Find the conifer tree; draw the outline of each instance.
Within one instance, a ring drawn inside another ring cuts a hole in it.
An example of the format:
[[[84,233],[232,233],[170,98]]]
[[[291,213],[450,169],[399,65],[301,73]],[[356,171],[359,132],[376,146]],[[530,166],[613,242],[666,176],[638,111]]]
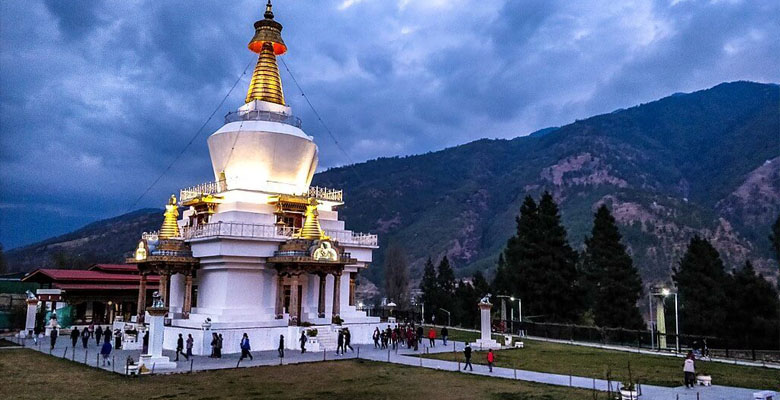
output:
[[[766,348],[773,348],[777,346],[776,341],[779,323],[778,316],[780,305],[776,288],[761,275],[756,273],[751,263],[747,261],[744,268],[734,271],[727,293],[729,298],[728,309],[728,336],[740,343],[753,347]]]
[[[780,266],[780,217],[779,215],[776,221],[773,225],[771,233],[769,238],[772,245],[773,252],[778,263]]]
[[[422,301],[425,307],[426,315],[424,317],[429,317],[425,320],[428,320],[438,306],[439,293],[437,279],[436,270],[430,257],[426,262],[424,267],[422,281],[421,279],[420,288],[422,292]]]
[[[7,264],[4,254],[2,244],[0,244],[0,274],[6,273],[8,271]]]
[[[545,192],[537,205],[530,196],[525,198],[520,214],[516,219],[517,225],[516,235],[509,240],[505,252],[509,284],[511,294],[523,297],[529,315],[537,315],[542,319],[550,321],[571,322],[579,318],[583,304],[576,266],[577,254],[568,243],[566,231],[562,225],[558,207],[551,194]]]
[[[726,307],[728,300],[726,293],[728,278],[725,272],[723,263],[716,249],[706,239],[696,236],[691,239],[686,252],[682,258],[678,267],[673,273],[673,279],[678,289],[681,331],[685,334],[720,336],[729,333],[724,330],[727,313]]]
[[[452,294],[454,290],[455,286],[455,280],[454,271],[451,266],[447,257],[445,255],[440,262],[438,266],[438,271],[437,278],[438,288],[445,294]]]
[[[498,255],[499,257],[497,263],[496,273],[492,282],[490,286],[493,294],[509,294],[511,293],[509,280],[507,268],[503,252]]]
[[[597,326],[614,327],[621,327],[627,329],[644,329],[644,323],[637,304],[642,292],[641,278],[624,246],[621,242],[622,238],[614,219],[606,205],[602,205],[596,212],[591,236],[585,239],[586,248],[583,261],[587,284],[588,298],[592,300],[592,307],[594,319]]]
[[[391,243],[387,249],[384,262],[385,280],[385,293],[387,298],[395,302],[399,310],[404,310],[408,309],[409,303],[409,272],[403,250],[395,243]]]
[[[436,301],[437,309],[443,308],[450,312],[451,312],[454,304],[456,281],[455,280],[454,271],[447,257],[445,255],[438,265],[437,284],[439,297]],[[437,312],[436,315],[436,319],[437,323],[446,323],[446,313]]]

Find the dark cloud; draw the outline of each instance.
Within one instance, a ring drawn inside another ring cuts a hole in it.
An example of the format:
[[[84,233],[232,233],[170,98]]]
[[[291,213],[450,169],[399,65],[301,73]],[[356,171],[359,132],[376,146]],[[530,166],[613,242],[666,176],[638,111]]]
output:
[[[321,168],[383,156],[420,153],[485,137],[512,137],[682,91],[691,91],[738,79],[778,82],[780,5],[775,1],[722,1],[590,2],[486,0],[477,4],[466,0],[395,1],[343,0],[332,2],[280,2],[274,9],[290,51],[283,58],[347,154],[338,149],[282,66],[286,98],[320,147]],[[247,75],[169,173],[137,205],[133,202],[182,150],[246,66],[255,60],[246,47],[263,6],[260,1],[225,2],[157,1],[153,2],[47,1],[0,2],[0,178],[4,189],[0,194],[0,242],[11,247],[67,231],[89,221],[145,206],[158,206],[179,188],[213,179],[205,139],[221,125],[223,115],[241,104],[249,81]]]

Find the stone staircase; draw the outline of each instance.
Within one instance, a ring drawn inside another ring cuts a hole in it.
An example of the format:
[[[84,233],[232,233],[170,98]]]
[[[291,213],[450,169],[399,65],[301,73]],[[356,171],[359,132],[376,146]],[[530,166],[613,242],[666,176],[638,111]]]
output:
[[[318,331],[317,338],[320,345],[320,349],[323,349],[329,351],[335,351],[337,346],[337,331],[331,326],[316,326]]]

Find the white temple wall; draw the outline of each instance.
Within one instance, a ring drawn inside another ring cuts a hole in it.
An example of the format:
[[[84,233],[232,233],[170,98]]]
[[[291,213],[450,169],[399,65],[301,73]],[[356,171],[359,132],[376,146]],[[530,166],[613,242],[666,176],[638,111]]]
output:
[[[181,313],[182,311],[184,297],[185,279],[184,275],[180,273],[175,274],[171,275],[170,280],[169,306],[171,313]]]

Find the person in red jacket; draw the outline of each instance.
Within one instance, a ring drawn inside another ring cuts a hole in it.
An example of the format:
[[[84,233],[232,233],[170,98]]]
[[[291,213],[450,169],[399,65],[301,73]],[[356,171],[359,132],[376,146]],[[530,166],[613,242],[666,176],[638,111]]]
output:
[[[435,347],[435,343],[436,333],[434,328],[430,328],[429,332],[428,333],[429,343],[431,347]]]
[[[495,358],[494,354],[492,349],[490,349],[487,354],[487,360],[489,368],[489,370],[492,374],[493,370],[493,366]]]

